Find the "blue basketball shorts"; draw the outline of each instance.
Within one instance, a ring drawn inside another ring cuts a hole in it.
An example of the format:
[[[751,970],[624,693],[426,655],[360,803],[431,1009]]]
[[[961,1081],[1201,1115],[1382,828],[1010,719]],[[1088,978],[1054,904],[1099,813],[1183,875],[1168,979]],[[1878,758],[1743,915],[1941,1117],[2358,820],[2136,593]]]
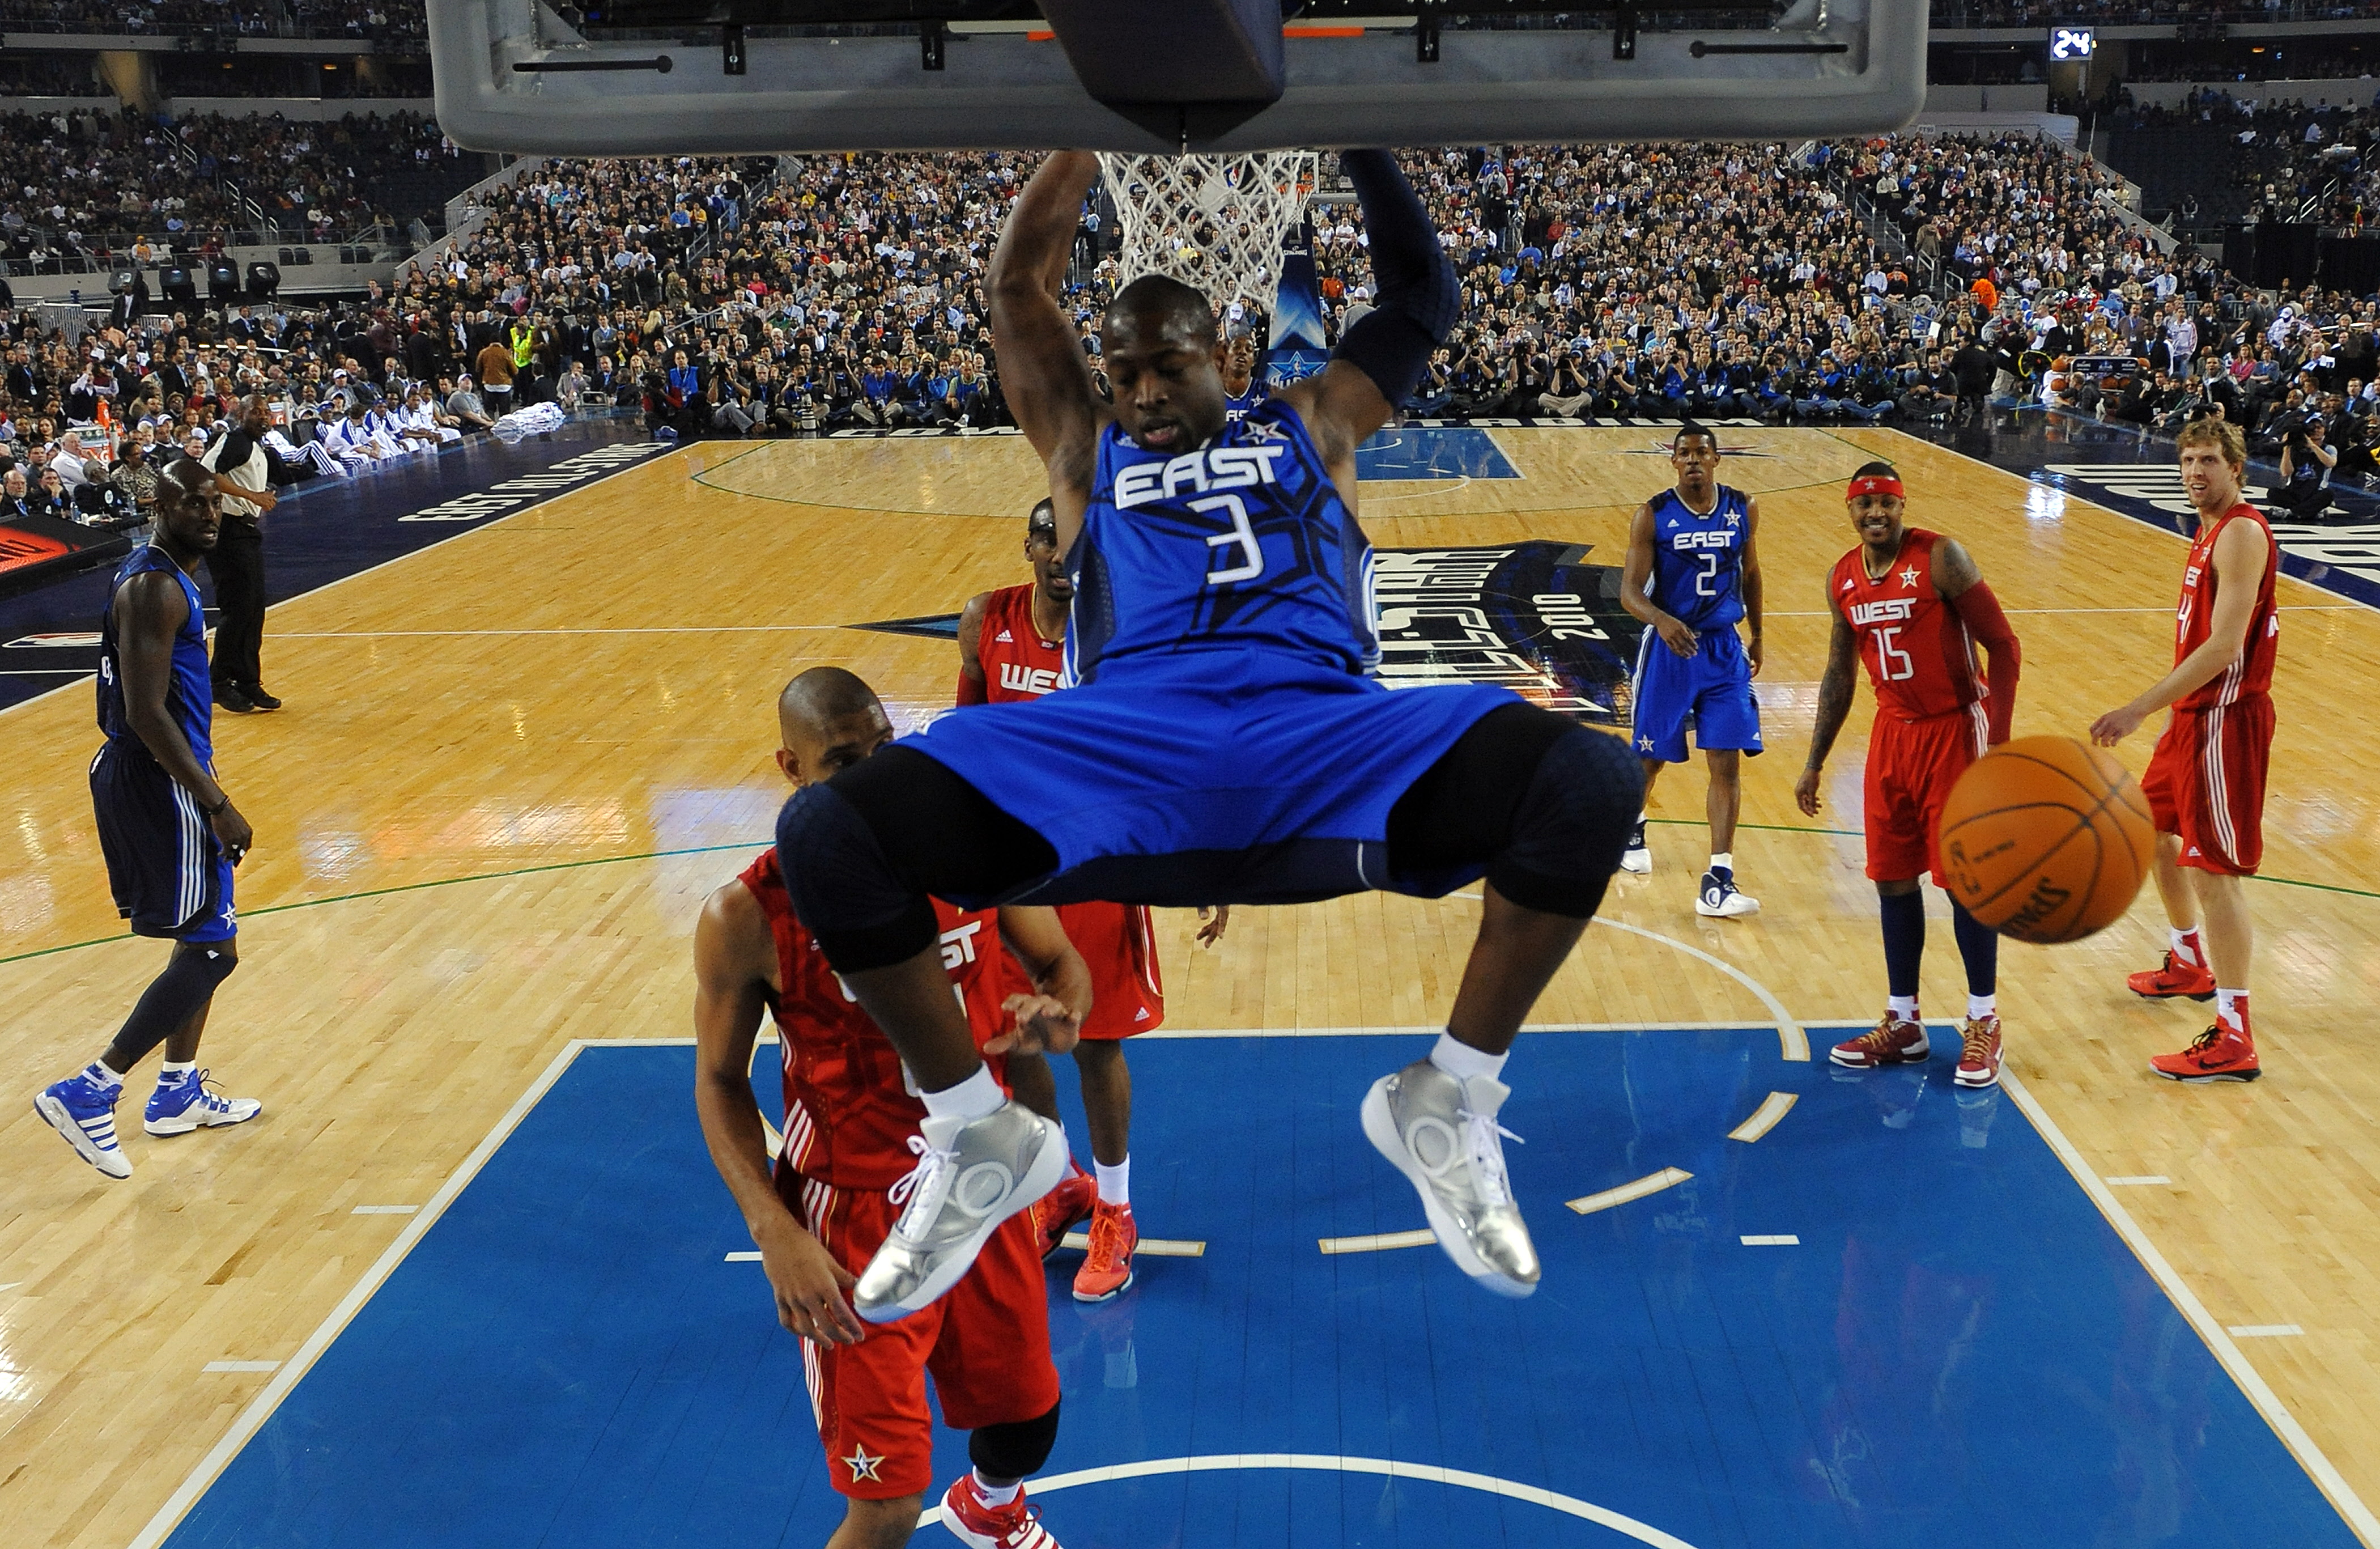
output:
[[[1753,691],[1750,662],[1732,625],[1700,631],[1696,655],[1681,658],[1649,627],[1642,637],[1634,682],[1632,738],[1640,757],[1681,763],[1688,758],[1686,735],[1692,729],[1696,745],[1705,751],[1734,750],[1755,755],[1764,750],[1757,702]]]
[[[91,764],[90,776],[95,815],[112,894],[120,913],[137,934],[197,943],[228,940],[236,934],[233,868],[195,798],[164,771],[143,746],[129,738],[105,743]]]
[[[1021,703],[959,708],[902,741],[965,779],[992,802],[1046,837],[1058,853],[1060,884],[1035,891],[1023,902],[1063,902],[1120,896],[1071,874],[1087,866],[1108,885],[1124,878],[1135,901],[1173,903],[1176,885],[1194,902],[1206,866],[1222,867],[1237,897],[1281,902],[1380,888],[1435,896],[1481,873],[1392,877],[1385,864],[1389,812],[1400,797],[1481,717],[1518,698],[1486,684],[1390,689],[1377,680],[1253,649],[1188,653],[1122,670],[1110,662],[1094,682]]]

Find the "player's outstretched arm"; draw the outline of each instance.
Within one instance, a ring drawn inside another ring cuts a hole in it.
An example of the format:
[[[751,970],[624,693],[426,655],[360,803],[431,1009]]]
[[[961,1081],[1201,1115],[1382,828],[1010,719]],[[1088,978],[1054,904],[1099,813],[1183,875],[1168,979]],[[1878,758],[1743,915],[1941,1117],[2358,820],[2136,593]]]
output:
[[[1003,943],[1026,970],[1034,985],[1034,994],[1009,995],[1003,1006],[1015,1019],[1014,1027],[984,1045],[986,1054],[1065,1052],[1074,1047],[1093,1002],[1093,981],[1087,966],[1064,932],[1054,909],[1046,907],[1009,906],[999,910],[999,927]]]
[[[1087,152],[1060,152],[1044,161],[1012,207],[992,258],[986,287],[998,373],[1009,409],[1049,470],[1061,550],[1071,547],[1088,494],[1102,410],[1082,347],[1058,299],[1084,199],[1099,177],[1098,158]]]
[[[2022,655],[2016,633],[1991,588],[1982,579],[1978,566],[1960,543],[1946,537],[1937,542],[1931,568],[1937,591],[1951,606],[1986,657],[1984,677],[1986,691],[1987,745],[1997,747],[2010,738]]]
[[[1848,716],[1855,690],[1857,636],[1841,614],[1830,590],[1828,600],[1832,624],[1828,661],[1822,676],[1809,755],[1795,787],[1795,802],[1804,815],[1816,816],[1821,807],[1819,786],[1825,762]]]
[[[749,1073],[756,1030],[765,1010],[766,967],[775,953],[773,937],[758,902],[739,881],[719,888],[706,901],[695,933],[697,1067],[695,1103],[708,1150],[759,1250],[781,1322],[792,1333],[826,1343],[849,1344],[863,1338],[865,1330],[843,1293],[856,1282],[789,1213],[771,1181],[764,1130],[752,1096]]]
[[[2152,714],[2168,706],[2221,674],[2245,647],[2265,567],[2271,562],[2271,544],[2264,530],[2254,522],[2233,521],[2223,530],[2209,559],[2218,585],[2208,620],[2208,637],[2155,685],[2128,704],[2099,718],[2089,730],[2094,743],[2111,748]]]
[[[1354,448],[1389,421],[1420,379],[1434,351],[1451,334],[1461,309],[1460,287],[1426,210],[1386,149],[1344,151],[1341,158],[1362,206],[1376,283],[1374,308],[1347,331],[1322,373],[1281,392],[1298,410],[1344,498],[1353,494]]]

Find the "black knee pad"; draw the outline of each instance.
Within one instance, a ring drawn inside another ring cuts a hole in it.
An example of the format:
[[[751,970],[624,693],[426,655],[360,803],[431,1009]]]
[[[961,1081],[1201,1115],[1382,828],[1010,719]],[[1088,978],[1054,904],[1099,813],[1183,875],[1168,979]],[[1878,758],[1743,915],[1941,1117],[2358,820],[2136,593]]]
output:
[[[1544,751],[1514,816],[1510,844],[1488,863],[1488,879],[1507,898],[1524,907],[1571,918],[1590,919],[1598,907],[1640,811],[1645,780],[1639,761],[1623,740],[1574,726]]]
[[[1053,1448],[1058,1431],[1060,1406],[1055,1404],[1043,1415],[1034,1420],[984,1426],[969,1433],[969,1458],[978,1473],[990,1480],[1023,1480],[1040,1470]]]
[[[776,854],[794,910],[838,972],[860,971],[902,962],[936,943],[939,925],[929,898],[898,877],[875,833],[855,807],[829,785],[813,785],[796,790],[781,810],[776,831]]]

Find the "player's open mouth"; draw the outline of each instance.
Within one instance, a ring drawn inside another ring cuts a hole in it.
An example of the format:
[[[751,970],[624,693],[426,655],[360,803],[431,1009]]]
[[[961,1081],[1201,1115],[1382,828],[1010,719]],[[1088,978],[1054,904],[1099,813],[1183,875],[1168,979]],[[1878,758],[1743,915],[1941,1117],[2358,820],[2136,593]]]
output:
[[[1170,446],[1177,443],[1181,435],[1179,423],[1169,421],[1144,421],[1138,433],[1138,439],[1143,445],[1154,448]]]

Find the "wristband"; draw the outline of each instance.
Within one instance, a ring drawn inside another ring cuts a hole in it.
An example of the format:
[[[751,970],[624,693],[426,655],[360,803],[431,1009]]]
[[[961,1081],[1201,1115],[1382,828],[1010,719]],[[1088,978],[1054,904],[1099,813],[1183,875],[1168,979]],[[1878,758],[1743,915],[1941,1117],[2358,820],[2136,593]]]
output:
[[[231,806],[231,801],[226,792],[218,803],[211,807],[201,805],[200,810],[210,820],[219,816]]]

